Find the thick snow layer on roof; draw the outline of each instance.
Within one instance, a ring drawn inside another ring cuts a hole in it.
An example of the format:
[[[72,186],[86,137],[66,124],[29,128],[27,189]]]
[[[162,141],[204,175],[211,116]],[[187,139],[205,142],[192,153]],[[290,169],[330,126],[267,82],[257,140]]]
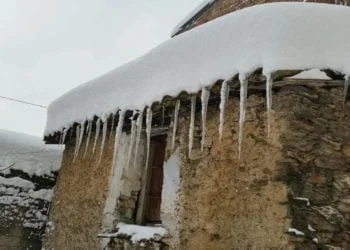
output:
[[[247,74],[262,66],[265,72],[272,72],[279,69],[291,69],[329,68],[348,74],[350,73],[350,31],[348,27],[350,20],[350,8],[345,6],[308,3],[273,3],[246,8],[221,17],[182,34],[163,43],[145,55],[127,64],[70,91],[50,104],[48,111],[48,117],[45,133],[47,135],[56,131],[61,131],[63,127],[69,127],[75,122],[82,122],[88,119],[92,119],[95,115],[103,117],[119,109],[141,109],[155,101],[159,101],[166,95],[175,96],[184,90],[190,92],[196,92],[204,86],[212,85],[217,79],[228,79],[238,73]]]
[[[212,3],[217,0],[205,0],[202,2],[179,22],[174,28],[171,33],[171,36],[173,36],[179,32],[180,32],[183,26],[188,22],[204,8],[208,5],[212,4]]]
[[[52,175],[52,171],[57,171],[60,167],[62,153],[62,149],[59,149],[57,145],[45,145],[41,138],[29,135],[0,129],[0,171],[7,168],[9,165],[13,169],[20,170],[31,176],[34,175],[40,176],[45,175],[49,176]]]

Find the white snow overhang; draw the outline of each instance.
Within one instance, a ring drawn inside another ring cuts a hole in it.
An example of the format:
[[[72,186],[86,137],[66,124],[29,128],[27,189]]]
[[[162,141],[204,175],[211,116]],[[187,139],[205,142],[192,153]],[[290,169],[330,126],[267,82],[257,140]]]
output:
[[[183,90],[193,94],[205,86],[209,86],[219,79],[228,79],[237,74],[246,75],[258,68],[263,68],[265,73],[285,69],[332,69],[350,75],[350,31],[348,27],[350,20],[350,8],[345,6],[310,3],[273,3],[260,5],[240,10],[216,19],[199,27],[166,41],[143,56],[108,73],[82,85],[65,94],[50,104],[48,111],[48,116],[45,133],[47,135],[71,126],[76,122],[80,123],[97,116],[104,118],[111,113],[115,113],[118,109],[127,110],[142,109],[156,101],[160,101],[165,95],[176,96]]]

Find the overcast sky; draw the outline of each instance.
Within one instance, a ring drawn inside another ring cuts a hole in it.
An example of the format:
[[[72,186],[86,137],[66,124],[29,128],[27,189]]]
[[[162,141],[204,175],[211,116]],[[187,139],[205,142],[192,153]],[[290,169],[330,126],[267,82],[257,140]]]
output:
[[[50,102],[79,84],[92,79],[132,59],[141,55],[170,37],[171,29],[185,16],[203,0],[53,0],[0,0],[0,96],[15,98],[47,106]],[[46,110],[41,108],[21,104],[0,99],[0,128],[36,135],[42,136],[46,120]]]

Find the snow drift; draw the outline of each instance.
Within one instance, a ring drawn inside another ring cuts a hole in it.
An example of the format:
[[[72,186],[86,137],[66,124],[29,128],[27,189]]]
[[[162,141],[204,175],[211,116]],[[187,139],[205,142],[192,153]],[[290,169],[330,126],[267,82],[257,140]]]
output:
[[[350,21],[350,8],[345,6],[307,3],[273,3],[260,5],[240,10],[216,19],[210,22],[178,36],[163,43],[145,55],[133,61],[76,88],[51,103],[48,109],[48,118],[45,131],[46,135],[69,127],[75,122],[82,122],[95,116],[104,117],[120,109],[127,110],[143,109],[144,107],[162,99],[164,95],[176,96],[180,91],[196,92],[205,86],[209,86],[219,79],[228,79],[237,74],[246,75],[258,68],[263,67],[265,74],[280,69],[293,69],[328,68],[348,74],[350,73],[350,32],[347,26]]]

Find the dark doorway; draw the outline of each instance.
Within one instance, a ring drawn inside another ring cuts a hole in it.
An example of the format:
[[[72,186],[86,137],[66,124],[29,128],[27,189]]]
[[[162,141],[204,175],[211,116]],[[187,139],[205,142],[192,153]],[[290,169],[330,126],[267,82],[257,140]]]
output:
[[[166,138],[165,134],[160,136],[156,136],[151,138],[151,144],[149,172],[148,175],[149,176],[148,181],[148,190],[146,198],[146,203],[145,222],[153,224],[157,223],[161,223],[160,215],[161,203],[162,190],[163,182],[163,166],[165,157],[166,143]]]

